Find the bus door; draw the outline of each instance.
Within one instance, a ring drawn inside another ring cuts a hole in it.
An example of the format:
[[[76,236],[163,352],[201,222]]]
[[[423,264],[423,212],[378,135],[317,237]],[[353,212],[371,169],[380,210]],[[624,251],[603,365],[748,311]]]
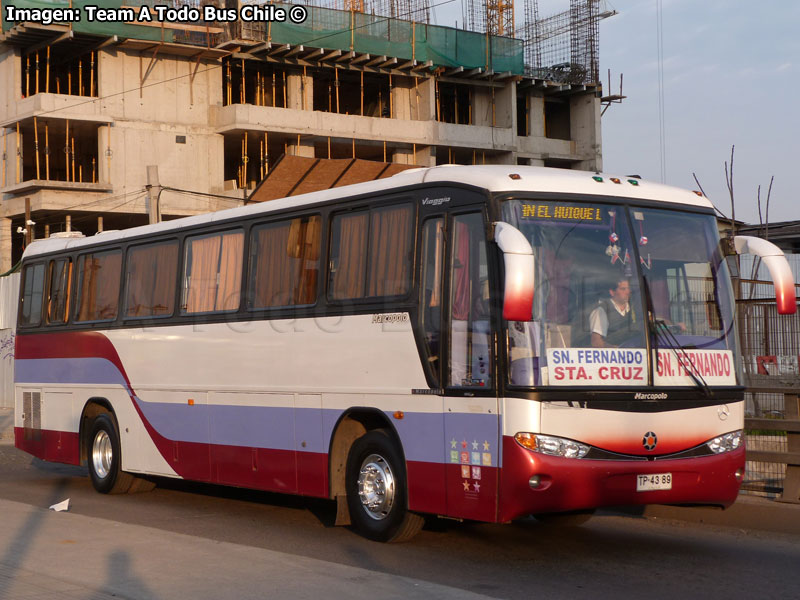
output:
[[[434,362],[440,363],[439,373],[444,389],[444,426],[446,498],[448,515],[492,521],[495,517],[498,475],[499,439],[498,400],[496,396],[494,342],[489,306],[490,290],[485,221],[482,208],[455,210],[444,219],[446,251],[441,271],[443,283],[442,291],[441,332],[438,354]]]

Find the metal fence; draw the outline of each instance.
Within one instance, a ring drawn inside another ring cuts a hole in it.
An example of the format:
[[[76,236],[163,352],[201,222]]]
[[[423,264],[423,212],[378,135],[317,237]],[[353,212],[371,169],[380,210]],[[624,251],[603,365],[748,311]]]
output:
[[[800,450],[800,432],[792,430],[798,428],[797,391],[800,387],[800,311],[793,315],[778,315],[772,284],[755,263],[741,270],[743,277],[758,277],[758,279],[742,279],[739,283],[739,299],[737,303],[737,316],[747,389],[745,400],[747,462],[743,493],[783,499],[792,502],[799,502],[800,460],[797,455]],[[798,272],[798,256],[788,256],[794,271]],[[795,293],[800,298],[800,284]]]
[[[784,389],[751,387],[748,393],[754,396],[773,396],[770,410],[776,412],[775,416],[763,417],[749,417],[745,419],[747,459],[745,480],[742,487],[743,492],[776,498],[782,501],[800,504],[800,398],[796,390],[787,391]]]

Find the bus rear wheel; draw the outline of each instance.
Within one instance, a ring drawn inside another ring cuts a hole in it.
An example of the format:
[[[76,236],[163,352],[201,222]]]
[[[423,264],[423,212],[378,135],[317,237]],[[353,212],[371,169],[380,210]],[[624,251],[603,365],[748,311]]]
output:
[[[410,539],[419,532],[424,522],[422,517],[407,510],[407,485],[404,465],[396,445],[385,430],[373,430],[355,441],[348,455],[346,477],[347,499],[351,520],[356,530],[369,539],[384,542],[402,542]]]
[[[153,483],[121,470],[121,449],[118,430],[115,421],[110,414],[100,414],[93,420],[89,437],[88,458],[88,468],[91,481],[96,491],[106,494],[118,494],[148,491],[154,488]]]

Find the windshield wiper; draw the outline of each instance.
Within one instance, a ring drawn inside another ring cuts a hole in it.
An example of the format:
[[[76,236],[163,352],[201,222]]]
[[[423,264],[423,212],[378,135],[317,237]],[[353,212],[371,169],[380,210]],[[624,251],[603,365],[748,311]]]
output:
[[[656,342],[659,336],[659,326],[663,331],[667,343],[672,345],[676,352],[680,354],[684,362],[684,371],[686,371],[698,387],[702,388],[705,397],[709,399],[713,397],[713,392],[703,377],[698,373],[694,373],[694,366],[688,353],[678,340],[664,320],[660,319],[654,318],[654,322],[656,326]]]

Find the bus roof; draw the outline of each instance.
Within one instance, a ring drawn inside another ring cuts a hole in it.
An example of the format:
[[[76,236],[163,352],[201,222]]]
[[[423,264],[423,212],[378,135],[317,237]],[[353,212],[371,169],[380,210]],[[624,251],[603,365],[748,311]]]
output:
[[[614,197],[652,201],[660,201],[697,207],[714,208],[708,199],[688,190],[642,180],[635,177],[555,168],[511,165],[482,165],[476,166],[442,165],[435,167],[405,170],[389,178],[319,191],[245,206],[117,231],[106,232],[96,236],[75,238],[59,237],[37,240],[28,246],[24,254],[26,258],[36,255],[151,234],[163,233],[188,227],[309,205],[333,201],[343,198],[419,185],[424,183],[468,185],[491,192],[545,192]]]

